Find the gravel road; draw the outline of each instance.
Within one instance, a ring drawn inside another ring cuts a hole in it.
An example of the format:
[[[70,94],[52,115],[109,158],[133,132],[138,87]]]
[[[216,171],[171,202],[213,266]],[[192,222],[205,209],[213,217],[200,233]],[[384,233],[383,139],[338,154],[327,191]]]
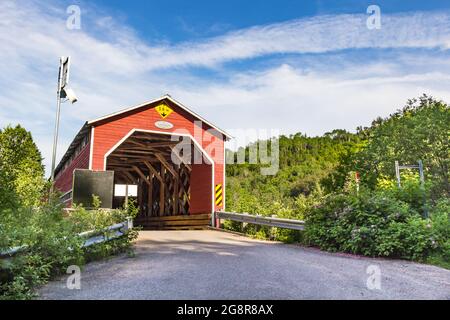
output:
[[[40,299],[445,299],[450,300],[450,271],[437,267],[399,260],[375,259],[350,255],[326,253],[318,250],[299,246],[256,240],[225,232],[210,230],[206,231],[142,231],[135,245],[135,257],[123,255],[84,266],[81,273],[81,289],[68,290],[66,286],[66,277],[54,280],[39,290]],[[377,283],[377,271],[381,272]]]

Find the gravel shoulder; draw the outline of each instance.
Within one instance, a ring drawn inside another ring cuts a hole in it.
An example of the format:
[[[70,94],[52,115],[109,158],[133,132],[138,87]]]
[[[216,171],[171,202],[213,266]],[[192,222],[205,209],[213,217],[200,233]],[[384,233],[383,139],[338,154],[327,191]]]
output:
[[[41,299],[129,299],[133,300],[152,299],[441,299],[450,300],[450,270],[428,265],[399,260],[378,259],[348,255],[328,253],[316,249],[252,239],[243,236],[219,231],[209,230],[207,231],[141,231],[135,246],[135,257],[122,255],[106,260],[91,263],[83,267],[81,274],[81,289],[68,289],[66,285],[67,276],[52,281],[38,291]],[[375,288],[377,283],[376,271],[380,271],[380,289]],[[367,287],[368,280],[371,288]]]

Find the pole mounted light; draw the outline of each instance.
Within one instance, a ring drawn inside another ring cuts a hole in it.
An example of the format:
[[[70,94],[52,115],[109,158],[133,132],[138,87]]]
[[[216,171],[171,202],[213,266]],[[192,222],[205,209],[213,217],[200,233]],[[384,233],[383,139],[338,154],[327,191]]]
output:
[[[59,131],[60,113],[61,103],[69,100],[72,104],[76,102],[77,98],[73,90],[68,87],[70,66],[70,56],[64,57],[64,56],[60,58],[60,62],[58,78],[57,95],[57,105],[55,125],[52,157],[51,176],[51,182],[50,193],[52,193],[54,189],[55,170],[57,147],[58,137]],[[62,99],[66,99],[63,102]]]

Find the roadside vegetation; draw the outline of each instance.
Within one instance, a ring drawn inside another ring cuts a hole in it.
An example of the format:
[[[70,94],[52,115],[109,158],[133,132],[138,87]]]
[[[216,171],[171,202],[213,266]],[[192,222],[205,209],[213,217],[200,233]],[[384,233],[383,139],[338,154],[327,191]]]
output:
[[[320,137],[309,137],[300,134],[280,137],[280,170],[276,176],[262,176],[260,172],[261,164],[227,165],[227,210],[305,220],[306,227],[304,232],[264,227],[227,221],[224,227],[257,237],[274,239],[289,242],[297,242],[327,250],[374,256],[401,258],[430,263],[450,268],[450,201],[449,168],[450,108],[446,103],[425,96],[408,101],[406,106],[384,119],[378,118],[367,128],[358,127],[356,134],[337,129]],[[402,164],[417,164],[420,159],[424,163],[425,185],[421,185],[417,170],[401,170],[401,188],[397,184],[394,162],[398,160]],[[249,156],[249,146],[245,152]]]
[[[128,217],[137,213],[133,205],[126,210],[104,210],[99,208],[100,204],[97,200],[97,208],[88,211],[81,206],[69,213],[64,211],[57,194],[52,195],[52,199],[48,199],[49,183],[45,180],[41,154],[32,139],[31,133],[19,126],[13,127],[9,126],[0,131],[0,252],[5,252],[12,247],[27,246],[20,253],[13,256],[0,258],[0,299],[32,299],[35,295],[35,288],[47,282],[50,278],[60,274],[65,274],[68,266],[73,265],[81,266],[88,261],[109,256],[129,249],[131,242],[136,236],[136,231],[130,231],[123,237],[104,243],[85,248],[83,246],[85,240],[77,235],[82,232],[91,230],[102,231],[110,225],[124,221]]]

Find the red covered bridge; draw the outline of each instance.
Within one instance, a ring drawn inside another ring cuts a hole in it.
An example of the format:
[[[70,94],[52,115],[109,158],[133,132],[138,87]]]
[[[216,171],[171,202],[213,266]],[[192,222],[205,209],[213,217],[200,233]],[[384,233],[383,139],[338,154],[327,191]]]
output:
[[[224,142],[231,136],[168,95],[158,99],[135,106],[86,122],[74,139],[55,170],[55,186],[62,194],[61,200],[69,207],[72,203],[73,178],[75,169],[114,172],[114,191],[112,203],[113,208],[121,207],[130,195],[136,198],[140,213],[135,222],[149,228],[199,228],[209,224],[211,215],[214,211],[223,210],[225,206],[225,151]],[[126,194],[121,193],[123,188],[127,189]]]

